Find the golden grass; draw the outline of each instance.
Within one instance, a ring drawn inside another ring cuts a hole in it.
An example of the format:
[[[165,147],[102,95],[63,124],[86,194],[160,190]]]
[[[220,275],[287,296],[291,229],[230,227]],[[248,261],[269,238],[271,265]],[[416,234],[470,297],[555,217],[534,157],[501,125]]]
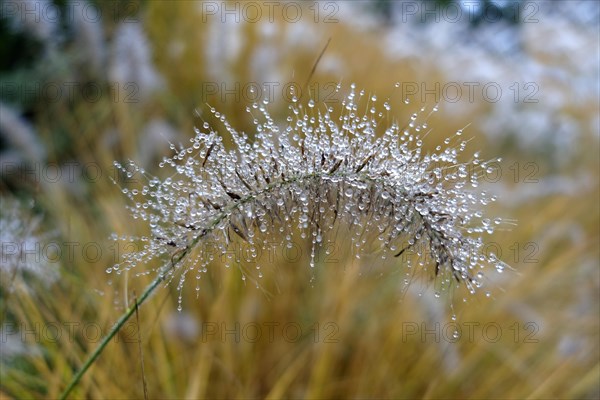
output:
[[[73,398],[140,398],[142,394],[141,368],[136,340],[138,328],[141,335],[150,398],[525,398],[592,398],[599,395],[599,233],[597,146],[580,149],[595,181],[590,192],[546,196],[512,208],[504,207],[500,197],[495,211],[520,221],[512,230],[494,236],[517,273],[507,271],[491,300],[480,293],[463,305],[460,292],[454,302],[458,324],[477,323],[472,340],[464,333],[455,344],[442,335],[421,337],[420,328],[450,323],[450,310],[444,299],[434,299],[430,291],[420,297],[413,293],[402,295],[399,267],[381,271],[375,258],[356,261],[340,253],[338,263],[318,263],[312,285],[306,256],[296,262],[264,263],[260,290],[249,279],[243,284],[238,270],[215,263],[202,281],[198,300],[191,284],[184,292],[184,312],[205,329],[193,338],[174,337],[166,327],[176,310],[178,293],[172,288],[160,289],[140,310],[140,327],[132,321],[107,348],[73,393]],[[112,286],[104,270],[114,261],[108,250],[97,263],[88,263],[79,256],[63,265],[62,280],[51,287],[16,280],[14,291],[2,300],[3,311],[22,327],[41,328],[56,324],[63,327],[60,340],[26,335],[25,342],[42,352],[2,368],[1,398],[56,398],[99,340],[95,328],[107,331],[123,309],[125,293],[130,304],[150,280],[140,277],[111,275]],[[190,11],[191,2],[150,2],[145,24],[155,49],[156,63],[172,91],[158,95],[149,105],[106,102],[76,104],[72,109],[58,107],[40,114],[38,125],[52,154],[61,153],[51,145],[58,129],[70,140],[69,154],[81,162],[97,162],[108,172],[114,159],[136,158],[138,133],[150,115],[169,118],[187,133],[195,123],[192,112],[207,76],[203,55],[205,26],[198,22],[199,15]],[[110,232],[135,234],[144,228],[129,220],[118,188],[105,179],[86,186],[83,196],[77,196],[60,185],[41,185],[36,198],[65,241],[100,242],[106,250]],[[396,80],[442,79],[443,70],[420,71],[408,62],[387,61],[380,47],[372,45],[377,33],[359,35],[350,27],[335,23],[324,35],[333,37],[328,53],[345,61],[345,79],[386,97]],[[283,71],[293,71],[296,80],[305,80],[320,46],[293,50],[278,42]],[[262,329],[263,336],[255,341],[207,334],[206,329],[224,324],[230,329],[237,323],[241,329],[257,323]],[[431,122],[433,144],[469,122],[446,115]],[[288,341],[278,327],[272,340],[266,334],[269,323],[300,325],[304,336]],[[241,116],[245,104],[223,104],[209,100],[242,128],[252,129]],[[243,56],[231,68],[241,82],[254,80]],[[259,44],[258,26],[248,25],[246,58]],[[182,41],[185,49],[175,64],[167,54],[172,40]],[[110,148],[102,144],[106,129],[112,126],[120,132],[118,142]],[[524,263],[523,244],[537,243],[536,263]],[[503,155],[486,148],[486,155],[529,161],[522,153],[510,148]],[[486,339],[481,328],[494,323],[503,330],[497,341]],[[488,145],[476,128],[469,131],[479,148]],[[338,81],[340,77],[317,73],[314,82]],[[398,110],[396,117],[402,122],[416,107]],[[520,257],[514,261],[511,244],[520,245]],[[68,335],[64,324],[75,323],[74,335]],[[419,332],[408,335],[407,328],[419,326]],[[569,237],[570,230],[579,230],[579,236]],[[551,228],[559,232],[554,236],[545,235]]]

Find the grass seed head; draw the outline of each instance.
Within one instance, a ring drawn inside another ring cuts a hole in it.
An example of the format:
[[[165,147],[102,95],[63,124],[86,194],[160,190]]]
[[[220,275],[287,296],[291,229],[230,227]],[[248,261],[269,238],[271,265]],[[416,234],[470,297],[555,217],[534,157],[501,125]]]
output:
[[[493,254],[484,254],[482,235],[492,233],[501,220],[486,218],[480,208],[496,200],[477,188],[486,164],[476,152],[467,163],[461,162],[467,143],[459,130],[432,153],[424,153],[421,133],[427,129],[427,123],[417,123],[418,114],[413,115],[405,128],[394,122],[386,126],[380,126],[384,114],[377,110],[376,96],[368,97],[352,85],[339,110],[326,104],[318,106],[311,100],[304,106],[293,100],[284,126],[278,125],[267,111],[268,100],[246,108],[254,121],[255,131],[251,137],[234,129],[223,115],[211,107],[211,113],[220,121],[232,140],[233,148],[227,149],[220,134],[206,122],[196,133],[188,147],[170,145],[175,155],[163,159],[159,166],[172,171],[164,180],[153,176],[131,162],[127,165],[114,164],[125,172],[143,177],[144,183],[141,189],[122,189],[134,205],[130,207],[133,217],[147,222],[150,234],[139,239],[142,244],[140,250],[129,254],[113,270],[129,269],[158,257],[167,256],[168,262],[160,271],[174,278],[178,273],[180,291],[188,274],[195,273],[198,280],[212,259],[199,249],[202,242],[211,242],[224,254],[235,236],[253,246],[265,248],[267,242],[289,243],[295,233],[300,232],[301,238],[312,242],[311,266],[314,266],[314,249],[337,224],[347,224],[353,244],[359,249],[376,246],[384,260],[389,254],[398,257],[410,250],[427,256],[427,262],[419,262],[419,267],[445,277],[446,281],[464,282],[472,293],[481,285],[481,269],[489,264],[501,272],[506,265]]]

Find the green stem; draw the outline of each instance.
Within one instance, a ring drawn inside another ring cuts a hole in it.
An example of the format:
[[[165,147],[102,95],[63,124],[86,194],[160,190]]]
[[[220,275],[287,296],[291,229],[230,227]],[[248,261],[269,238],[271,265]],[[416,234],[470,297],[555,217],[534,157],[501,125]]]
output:
[[[123,325],[128,321],[131,316],[135,313],[136,307],[134,306],[128,309],[119,319],[104,338],[94,352],[89,357],[87,360],[72,379],[70,383],[60,397],[60,399],[65,399],[79,382],[85,373],[99,356],[110,341],[118,332]],[[164,280],[165,276],[164,274],[159,274],[146,288],[138,300],[138,305],[141,305],[160,284]]]

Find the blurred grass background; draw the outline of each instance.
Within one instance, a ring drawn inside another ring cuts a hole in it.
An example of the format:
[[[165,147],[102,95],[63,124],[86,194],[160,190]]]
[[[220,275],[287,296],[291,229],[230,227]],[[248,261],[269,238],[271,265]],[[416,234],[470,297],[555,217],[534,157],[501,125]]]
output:
[[[58,260],[61,278],[53,282],[42,274],[13,274],[3,268],[1,291],[2,345],[0,395],[4,398],[56,398],[98,342],[98,330],[105,332],[152,278],[104,272],[126,248],[109,240],[110,233],[144,235],[144,226],[128,217],[125,198],[108,178],[114,175],[113,161],[132,159],[158,174],[157,162],[168,153],[168,142],[185,142],[207,117],[206,104],[216,107],[236,128],[251,133],[254,125],[245,113],[248,97],[209,92],[212,84],[244,87],[250,82],[277,82],[272,114],[284,121],[288,109],[282,89],[287,82],[303,84],[326,41],[332,39],[310,83],[326,101],[333,83],[355,83],[383,101],[389,97],[393,107],[389,120],[407,121],[423,104],[431,108],[436,102],[432,95],[421,100],[421,92],[405,104],[395,82],[414,82],[432,89],[436,82],[497,82],[504,92],[500,102],[487,101],[478,90],[473,101],[440,102],[440,112],[431,117],[427,147],[431,149],[466,124],[472,151],[481,149],[483,158],[503,157],[500,180],[484,186],[499,197],[488,213],[517,220],[519,225],[491,237],[515,270],[490,283],[494,296],[477,293],[465,305],[459,292],[449,308],[447,299],[434,299],[432,288],[418,282],[408,294],[401,293],[402,267],[390,261],[383,267],[375,256],[355,260],[340,249],[330,258],[320,257],[312,283],[306,254],[290,263],[277,254],[274,262],[263,262],[261,288],[241,279],[240,270],[214,263],[197,296],[190,284],[183,292],[184,311],[178,313],[176,288],[163,288],[140,309],[140,326],[132,322],[104,352],[73,393],[73,398],[140,398],[143,394],[137,331],[141,336],[149,398],[598,398],[600,394],[599,298],[598,25],[585,7],[597,2],[534,3],[522,3],[519,20],[506,13],[499,21],[444,24],[440,22],[404,22],[403,3],[424,7],[424,2],[300,2],[303,17],[295,23],[277,11],[271,24],[264,4],[260,21],[250,22],[239,12],[221,23],[223,2],[78,2],[70,18],[66,12],[71,3],[29,3],[60,10],[62,18],[31,20],[4,7],[2,17],[1,140],[3,217],[7,217],[5,198],[18,198],[31,215],[42,218],[41,231],[51,232],[57,243],[80,243],[70,258],[64,248]],[[61,165],[64,178],[54,182],[42,173],[26,174],[9,169],[14,165]],[[537,84],[536,103],[523,102],[523,90],[515,103],[510,87],[513,82]],[[77,89],[68,95],[65,86],[88,83],[102,88],[97,99]],[[32,84],[61,86],[62,95],[52,100],[39,89],[24,90]],[[445,332],[454,312],[463,335],[453,343]],[[286,323],[301,327],[302,335],[291,340],[282,333]],[[91,180],[80,168],[98,164],[103,176]],[[102,256],[84,256],[82,246],[98,242]],[[82,5],[93,5],[102,18],[82,18]],[[263,335],[254,342],[243,329],[258,324]],[[68,165],[76,165],[74,179],[67,179]],[[254,265],[241,263],[251,278]],[[533,9],[537,23],[525,24]],[[500,8],[503,2],[482,2]],[[49,329],[58,326],[59,338]],[[501,47],[514,41],[516,48]]]

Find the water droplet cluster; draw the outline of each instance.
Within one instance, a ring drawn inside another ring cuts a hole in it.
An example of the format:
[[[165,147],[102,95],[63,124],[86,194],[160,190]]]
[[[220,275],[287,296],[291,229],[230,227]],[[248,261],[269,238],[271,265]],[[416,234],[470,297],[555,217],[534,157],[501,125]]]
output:
[[[209,263],[221,254],[227,254],[232,241],[240,240],[258,247],[275,242],[289,246],[295,235],[299,235],[310,248],[310,267],[315,267],[315,250],[336,225],[344,224],[359,257],[361,248],[377,248],[384,260],[390,255],[397,257],[412,249],[428,253],[428,262],[419,261],[418,267],[446,277],[446,281],[464,282],[473,293],[481,284],[481,269],[490,264],[501,272],[506,265],[492,254],[484,254],[481,234],[491,234],[501,220],[484,217],[481,208],[496,199],[478,190],[478,180],[488,164],[475,152],[467,163],[460,161],[467,145],[462,129],[450,137],[432,153],[425,154],[422,146],[428,122],[418,122],[425,109],[413,115],[404,127],[396,123],[380,126],[391,108],[389,99],[384,104],[384,112],[377,111],[377,97],[360,92],[352,84],[349,93],[337,106],[319,105],[310,99],[306,108],[295,97],[289,108],[289,115],[281,127],[272,118],[267,109],[268,101],[253,104],[246,109],[254,121],[255,133],[250,136],[233,128],[224,116],[213,108],[209,109],[232,139],[232,149],[226,148],[222,136],[207,123],[198,128],[188,147],[171,145],[174,155],[163,160],[159,166],[170,171],[166,178],[160,179],[130,162],[126,165],[114,164],[125,173],[144,178],[143,187],[123,190],[133,204],[130,208],[133,218],[147,222],[150,235],[136,239],[142,243],[139,250],[125,255],[123,262],[112,267],[112,271],[127,270],[163,255],[167,261],[159,272],[177,280],[180,291],[188,274],[195,275],[198,281],[207,270]],[[207,252],[201,243],[212,243],[216,251]]]

